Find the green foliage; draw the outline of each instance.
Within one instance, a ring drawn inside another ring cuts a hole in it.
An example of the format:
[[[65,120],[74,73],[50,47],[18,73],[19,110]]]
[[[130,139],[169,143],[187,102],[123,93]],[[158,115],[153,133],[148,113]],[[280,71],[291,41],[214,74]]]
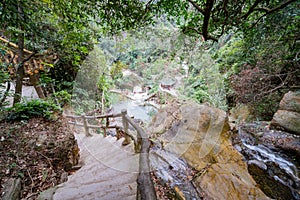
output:
[[[232,74],[233,73],[238,73],[243,65],[254,62],[251,58],[249,54],[254,50],[252,49],[248,49],[246,50],[245,42],[242,38],[241,36],[234,36],[225,46],[221,48],[215,53],[213,58],[215,59],[221,73],[227,73],[227,76]]]
[[[0,81],[0,85],[7,82],[9,79],[10,81],[10,77],[8,72],[6,71],[4,66],[1,66],[1,64],[3,64],[4,63],[0,63]]]
[[[199,103],[209,102],[213,106],[227,111],[226,98],[226,90],[224,82],[224,75],[220,73],[219,67],[212,58],[210,51],[203,51],[201,46],[193,50],[189,51],[191,56],[188,60],[189,73],[187,78],[184,84],[184,86],[181,90],[184,95],[195,100]]]
[[[0,102],[1,100],[0,105],[0,110],[4,108],[2,107],[5,106],[7,104],[6,99],[7,95],[10,95],[9,94],[9,93],[7,94],[6,92],[6,84],[9,80],[10,82],[10,77],[9,73],[7,69],[7,67],[4,63],[0,63]],[[4,51],[3,54],[4,56]],[[1,51],[1,47],[0,49]]]
[[[227,96],[237,103],[243,103],[252,108],[252,115],[258,119],[262,119],[267,120],[271,119],[284,93],[295,88],[299,88],[300,71],[299,70],[299,60],[296,59],[300,48],[298,40],[299,36],[299,27],[300,21],[299,17],[300,12],[297,8],[300,4],[295,2],[293,5],[289,6],[278,12],[268,15],[255,26],[250,29],[246,28],[239,35],[234,37],[216,52],[215,58],[219,67],[221,72],[224,73]]]
[[[127,65],[120,61],[117,61],[117,62],[113,64],[110,70],[110,74],[113,80],[115,80],[121,78],[122,78],[123,74],[122,75],[122,70],[127,69],[128,67]]]
[[[279,104],[282,98],[282,94],[278,93],[277,93],[270,95],[266,96],[260,100],[251,102],[249,103],[250,109],[251,107],[252,114],[256,119],[257,120],[264,120],[271,121],[275,112],[278,110]]]
[[[158,84],[154,84],[149,91],[149,94],[153,94],[158,92],[159,86]]]
[[[109,91],[108,91],[113,85],[110,75],[109,70],[108,60],[111,56],[105,54],[98,46],[95,46],[94,50],[90,52],[84,62],[83,62],[75,80],[72,95],[72,105],[78,114],[80,113],[100,108],[102,109],[105,106],[110,104]]]
[[[67,105],[71,103],[71,101],[72,95],[65,90],[60,90],[62,91],[56,92],[53,94],[54,98],[58,99],[57,100],[60,105],[60,107],[64,107],[62,106]]]
[[[209,95],[207,91],[199,89],[197,89],[197,91],[196,89],[192,95],[192,98],[196,100],[198,103],[202,103],[210,101],[209,100]]]
[[[200,76],[190,76],[186,81],[184,90],[184,94],[188,97],[190,97],[200,103],[208,102],[210,98],[210,96],[208,93],[208,87],[204,78]]]
[[[70,1],[52,0],[43,1],[39,0],[34,0],[30,1],[24,0],[16,1],[12,0],[0,1],[0,23],[1,35],[4,35],[8,40],[17,44],[22,36],[25,42],[24,48],[42,53],[46,51],[55,52],[59,58],[59,62],[55,64],[54,68],[51,68],[49,74],[52,79],[61,82],[73,82],[83,61],[91,50],[100,34],[113,34],[131,28],[137,28],[151,21],[149,17],[152,13],[144,11],[144,3],[137,0],[113,1],[101,1],[91,0],[87,1],[75,0]],[[70,89],[65,87],[61,89]]]
[[[177,0],[173,1],[165,0],[160,0],[155,2],[152,9],[157,13],[161,15],[166,16],[171,20],[176,22],[177,25],[181,28],[184,33],[193,36],[201,34],[204,40],[212,40],[217,41],[219,37],[233,30],[251,29],[260,22],[263,17],[276,13],[281,12],[282,8],[294,6],[297,9],[296,0],[282,2],[278,0],[262,1],[248,0],[250,1],[236,1],[238,0],[220,1],[209,0],[201,1],[185,1]]]
[[[95,109],[96,106],[98,102],[95,101],[95,95],[90,95],[88,91],[79,87],[77,87],[75,86],[74,88],[72,97],[71,102],[72,107],[75,109],[76,114],[81,114],[88,111]]]
[[[9,120],[25,120],[29,119],[33,117],[43,117],[48,119],[52,118],[54,113],[57,112],[61,112],[60,108],[56,105],[48,101],[37,99],[38,100],[34,100],[23,103],[18,103],[12,107],[8,109],[8,113],[6,119]]]
[[[101,105],[101,107],[104,107],[109,105],[110,103],[110,99],[109,90],[111,86],[112,85],[107,76],[103,75],[101,75],[97,83],[98,95],[97,100],[104,104],[105,105]]]

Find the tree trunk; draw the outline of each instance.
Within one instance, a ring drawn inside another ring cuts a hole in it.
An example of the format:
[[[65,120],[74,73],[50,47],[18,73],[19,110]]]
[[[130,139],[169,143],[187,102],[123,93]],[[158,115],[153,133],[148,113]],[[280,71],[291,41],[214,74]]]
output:
[[[45,99],[45,95],[43,90],[39,82],[39,78],[37,74],[34,74],[30,76],[30,81],[33,85],[37,93],[39,98],[44,99]]]
[[[0,102],[0,107],[2,107],[5,102],[6,99],[9,94],[10,88],[11,88],[11,84],[10,81],[7,81],[7,86],[2,98]]]
[[[22,94],[22,83],[24,76],[25,72],[23,64],[24,54],[24,50],[23,52],[24,46],[24,34],[22,33],[20,33],[18,40],[18,63],[17,70],[16,85],[14,97],[13,104],[14,106],[17,102],[18,104],[21,100]]]
[[[23,64],[24,54],[24,39],[25,35],[22,31],[23,29],[21,25],[19,26],[21,31],[18,36],[18,63],[17,70],[16,85],[13,103],[13,105],[20,102],[21,101],[22,93],[22,83],[25,72]],[[20,7],[20,2],[18,2],[18,16],[20,21],[22,22],[23,11],[21,5]]]

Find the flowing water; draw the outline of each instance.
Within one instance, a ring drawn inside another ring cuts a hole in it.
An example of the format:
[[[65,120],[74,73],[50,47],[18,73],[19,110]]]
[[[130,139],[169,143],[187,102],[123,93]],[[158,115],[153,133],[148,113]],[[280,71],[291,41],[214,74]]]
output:
[[[127,112],[129,116],[134,116],[134,117],[139,119],[146,123],[150,122],[151,119],[153,114],[156,112],[156,109],[151,106],[144,106],[135,101],[131,100],[126,100],[124,101],[118,102],[113,104],[112,107],[114,113],[120,113],[122,109],[127,109]]]
[[[174,188],[178,188],[177,191],[182,191],[177,194],[178,196],[182,192],[185,199],[189,200],[193,200],[200,199],[197,190],[194,186],[192,182],[191,177],[193,177],[193,170],[188,166],[186,162],[177,156],[165,150],[158,148],[160,147],[156,147],[151,149],[150,154],[150,165],[152,170],[154,170],[154,174],[159,177],[160,183],[169,187]]]
[[[289,176],[294,182],[299,184],[300,180],[298,176],[298,170],[295,164],[287,160],[287,158],[283,158],[282,156],[268,148],[263,145],[256,145],[256,146],[248,144],[244,142],[243,141],[244,146],[249,149],[247,150],[248,154],[255,159],[264,163],[273,163],[276,165],[285,172],[285,174]],[[277,176],[278,180],[283,183],[288,184],[287,180],[283,180],[287,178],[285,177],[281,178]]]
[[[240,143],[235,146],[244,156],[247,161],[249,171],[260,187],[269,197],[276,199],[300,199],[300,184],[299,171],[300,173],[299,163],[296,158],[291,157],[288,153],[283,150],[280,145],[276,145],[276,140],[283,139],[285,138],[287,141],[291,141],[291,138],[295,137],[294,140],[298,141],[297,137],[287,133],[281,132],[277,132],[270,130],[262,130],[257,125],[253,124],[246,127],[248,128],[243,127],[239,129],[237,137],[240,138]]]
[[[144,104],[143,99],[147,94],[148,93],[144,93],[140,94],[136,94],[133,96],[135,100],[130,99],[123,96],[114,94],[112,97],[113,101],[112,106],[112,112],[115,113],[119,113],[124,109],[126,109],[129,116],[132,116],[137,119],[141,120],[146,123],[148,123],[151,121],[152,117],[157,111],[157,109],[152,106]]]

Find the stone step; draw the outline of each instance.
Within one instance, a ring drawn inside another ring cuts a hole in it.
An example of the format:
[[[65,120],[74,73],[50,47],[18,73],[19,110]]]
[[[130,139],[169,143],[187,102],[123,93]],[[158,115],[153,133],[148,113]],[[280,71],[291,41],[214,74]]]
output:
[[[136,199],[137,184],[136,182],[138,174],[138,154],[134,154],[134,147],[133,142],[126,146],[122,146],[123,139],[118,140],[111,136],[104,137],[101,135],[95,135],[91,137],[87,137],[83,134],[77,134],[76,137],[80,150],[81,158],[84,164],[75,174],[69,176],[68,181],[58,186],[58,188],[53,197],[54,200],[83,199],[126,199]]]

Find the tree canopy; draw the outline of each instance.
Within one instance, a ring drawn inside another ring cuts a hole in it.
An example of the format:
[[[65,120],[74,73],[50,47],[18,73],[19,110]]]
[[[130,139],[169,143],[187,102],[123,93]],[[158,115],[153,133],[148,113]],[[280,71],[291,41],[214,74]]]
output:
[[[259,91],[249,91],[252,95],[239,101],[244,102],[254,101],[280,89],[296,87],[296,80],[298,76],[299,58],[299,3],[295,0],[224,0],[220,1],[210,0],[125,0],[118,1],[76,0],[67,1],[63,0],[2,0],[0,4],[0,36],[5,40],[14,43],[17,48],[13,49],[18,57],[18,62],[15,67],[17,86],[26,74],[23,64],[30,60],[47,53],[57,55],[58,61],[48,70],[46,75],[61,85],[58,89],[62,89],[74,80],[83,61],[96,43],[102,40],[103,35],[114,35],[127,30],[145,28],[140,34],[146,34],[150,30],[148,25],[166,21],[173,26],[179,27],[184,34],[191,36],[196,40],[201,37],[203,41],[218,41],[215,58],[221,72],[225,74],[227,81],[232,83],[231,87],[235,89],[239,96],[243,96],[242,91],[248,91],[239,85],[244,80],[243,75],[247,74],[245,70],[252,70],[251,75],[257,70],[264,76],[255,78],[257,85],[262,87],[252,87]],[[1,82],[9,81],[8,69],[12,63],[1,63]],[[1,56],[7,54],[7,44],[0,43]],[[44,74],[38,74],[40,80],[44,78]],[[16,94],[22,91],[17,87]],[[267,87],[260,82],[269,83]]]
[[[107,2],[93,0],[89,1],[74,0],[70,1],[58,0],[32,0],[34,1],[20,0],[16,1],[10,0],[5,0],[0,2],[0,35],[11,42],[16,43],[18,48],[16,52],[18,59],[18,66],[16,66],[16,71],[17,85],[16,89],[15,102],[19,102],[22,89],[21,81],[25,74],[23,64],[34,56],[37,52],[41,53],[46,52],[55,52],[59,58],[59,62],[55,65],[55,70],[51,69],[52,78],[62,81],[72,81],[76,76],[77,70],[97,39],[99,33],[115,33],[121,30],[137,27],[143,25],[139,22],[145,22],[148,14],[143,11],[142,1],[111,1]],[[34,52],[31,56],[24,57],[24,49],[28,49],[28,52]]]
[[[296,1],[297,0],[245,0],[241,1],[237,0],[225,0],[221,1],[209,0],[177,0],[173,1],[167,0],[161,0],[157,1],[149,1],[147,4],[152,6],[154,10],[161,14],[165,14],[176,19],[177,23],[185,33],[202,35],[204,41],[209,40],[217,41],[219,37],[231,30],[236,29],[250,29],[254,27],[266,16],[280,10]]]

